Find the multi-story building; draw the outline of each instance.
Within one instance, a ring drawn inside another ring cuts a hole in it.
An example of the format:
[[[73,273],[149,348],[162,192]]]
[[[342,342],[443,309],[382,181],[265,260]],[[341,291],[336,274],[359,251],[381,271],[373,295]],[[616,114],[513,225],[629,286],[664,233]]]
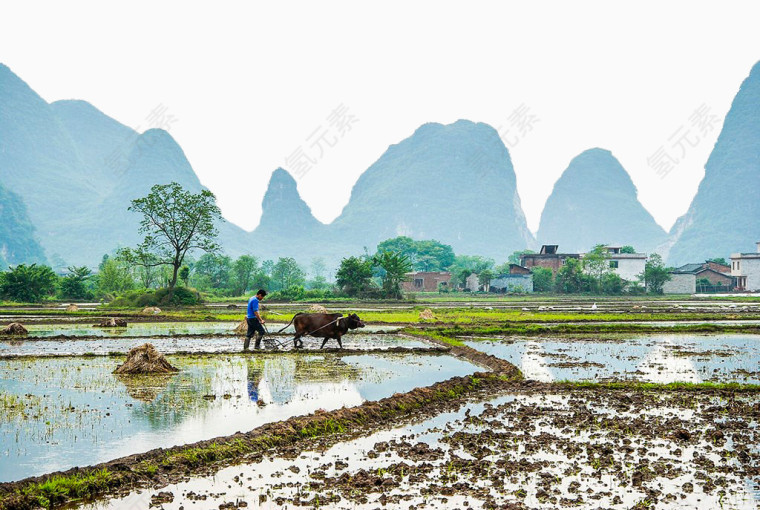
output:
[[[621,247],[613,246],[607,246],[606,248],[609,260],[609,264],[616,274],[626,281],[636,281],[639,275],[644,272],[647,259],[646,253],[621,253]]]
[[[734,278],[735,286],[735,290],[748,291],[760,291],[760,242],[757,242],[757,251],[754,253],[736,253],[731,255],[731,274]]]
[[[521,259],[521,266],[530,269],[534,267],[543,267],[551,269],[554,274],[565,264],[567,259],[571,258],[580,259],[580,254],[566,254],[558,253],[558,245],[543,245],[539,253],[522,254]]]

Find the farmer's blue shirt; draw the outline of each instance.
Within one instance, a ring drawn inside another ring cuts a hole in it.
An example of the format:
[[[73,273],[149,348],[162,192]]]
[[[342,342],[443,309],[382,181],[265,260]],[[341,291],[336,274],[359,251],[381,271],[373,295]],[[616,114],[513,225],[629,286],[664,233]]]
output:
[[[255,296],[250,298],[248,302],[247,311],[247,318],[256,318],[255,312],[259,310],[259,299]]]

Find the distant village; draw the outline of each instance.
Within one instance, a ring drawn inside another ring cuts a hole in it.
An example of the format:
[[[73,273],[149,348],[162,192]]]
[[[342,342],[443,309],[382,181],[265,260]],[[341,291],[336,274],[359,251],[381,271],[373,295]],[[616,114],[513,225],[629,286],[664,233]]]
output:
[[[664,283],[662,290],[664,294],[728,293],[733,292],[760,292],[760,242],[756,242],[756,252],[744,253],[735,253],[730,256],[730,265],[713,260],[686,264],[669,270],[670,279]],[[513,293],[530,293],[534,291],[533,268],[546,268],[552,271],[553,277],[571,259],[581,260],[588,254],[576,253],[560,253],[558,245],[543,245],[538,253],[526,253],[520,256],[520,264],[509,264],[509,273],[495,275],[488,283],[482,283],[474,271],[458,289],[476,292]],[[644,271],[649,256],[645,253],[625,253],[620,246],[604,246],[610,270],[627,282],[637,282]],[[406,292],[433,292],[452,289],[452,273],[447,271],[425,272],[409,272],[402,288]]]

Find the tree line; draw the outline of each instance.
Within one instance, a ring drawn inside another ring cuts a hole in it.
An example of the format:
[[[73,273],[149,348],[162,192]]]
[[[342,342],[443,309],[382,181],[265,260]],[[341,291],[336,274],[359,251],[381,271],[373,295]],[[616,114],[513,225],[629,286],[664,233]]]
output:
[[[53,297],[69,300],[116,300],[126,298],[125,304],[196,303],[201,292],[211,296],[226,297],[241,296],[254,289],[265,288],[272,292],[271,298],[292,300],[329,297],[402,298],[402,284],[410,271],[447,271],[451,273],[451,285],[445,289],[467,290],[468,278],[477,274],[478,285],[488,291],[492,278],[509,272],[510,263],[520,264],[521,256],[531,251],[514,252],[502,265],[495,265],[495,260],[475,255],[456,255],[451,246],[432,240],[414,240],[403,235],[380,242],[375,252],[343,258],[335,274],[335,283],[328,282],[326,262],[320,258],[312,259],[309,271],[290,256],[275,260],[261,260],[250,253],[234,259],[222,253],[216,241],[218,223],[223,220],[213,194],[207,190],[193,194],[176,183],[153,186],[148,196],[133,200],[129,209],[142,216],[139,229],[144,238],[136,247],[120,249],[103,257],[96,273],[85,267],[69,266],[66,274],[56,275],[49,266],[20,264],[0,274],[0,298],[21,302],[36,302]],[[626,293],[662,292],[662,286],[670,277],[659,255],[652,254],[637,282],[629,282],[619,277],[610,266],[604,246],[598,245],[581,259],[568,259],[555,275],[549,268],[532,268],[534,290],[538,292],[619,294]],[[622,253],[634,253],[633,247],[625,246]],[[178,301],[173,298],[178,291],[181,296]]]

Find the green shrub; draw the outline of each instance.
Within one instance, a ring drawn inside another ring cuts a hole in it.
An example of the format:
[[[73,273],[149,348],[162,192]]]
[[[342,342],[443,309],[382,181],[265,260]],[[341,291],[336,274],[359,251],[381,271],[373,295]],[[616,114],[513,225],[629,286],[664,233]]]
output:
[[[130,291],[115,299],[109,304],[113,307],[134,307],[141,308],[151,306],[190,306],[202,303],[202,299],[198,291],[192,288],[182,287],[175,287],[172,300],[169,303],[168,296],[169,292],[168,288],[164,288],[156,290]]]

